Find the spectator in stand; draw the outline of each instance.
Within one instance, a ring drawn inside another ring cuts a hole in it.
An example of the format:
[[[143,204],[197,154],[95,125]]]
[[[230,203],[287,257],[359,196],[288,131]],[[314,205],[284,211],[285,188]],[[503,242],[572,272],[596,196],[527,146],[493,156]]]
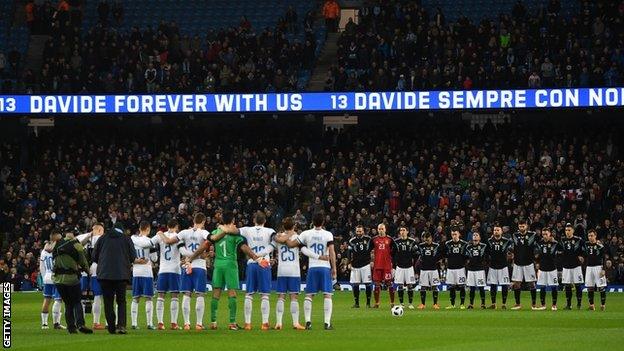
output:
[[[34,13],[35,11],[35,7],[34,0],[28,0],[26,6],[25,4],[25,9],[26,23],[30,31],[32,32],[34,25],[35,17]]]
[[[288,32],[295,33],[299,32],[298,31],[298,17],[297,13],[291,4],[289,6],[285,14],[285,20]]]
[[[155,92],[157,85],[156,80],[157,76],[157,72],[152,63],[150,63],[145,71],[144,75],[146,83],[147,91],[147,93],[151,93]]]
[[[112,8],[112,15],[114,20],[117,25],[120,25],[123,19],[124,11],[123,5],[120,0],[116,0],[113,5]]]
[[[533,73],[529,76],[528,83],[528,87],[531,88],[538,88],[542,86],[540,76],[536,73],[538,72],[531,72]]]
[[[5,69],[6,67],[6,58],[3,52],[0,52],[0,78],[3,78]]]
[[[105,25],[108,23],[108,19],[110,10],[110,6],[108,2],[108,0],[100,0],[99,4],[98,2],[97,10],[99,21],[101,24]]]
[[[323,6],[322,13],[325,20],[325,24],[328,32],[337,32],[340,18],[340,8],[338,4],[335,0],[326,0]]]

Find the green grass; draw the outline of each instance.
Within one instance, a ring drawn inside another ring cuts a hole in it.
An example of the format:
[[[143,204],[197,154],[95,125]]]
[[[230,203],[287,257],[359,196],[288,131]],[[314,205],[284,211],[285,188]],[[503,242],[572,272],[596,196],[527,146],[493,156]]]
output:
[[[402,318],[391,317],[388,306],[378,310],[367,309],[351,310],[352,301],[350,292],[340,292],[335,295],[333,320],[335,331],[322,330],[322,299],[318,295],[313,304],[314,331],[283,330],[263,332],[259,330],[259,301],[254,303],[254,331],[225,331],[227,312],[226,299],[222,299],[219,310],[221,330],[215,331],[149,331],[144,328],[144,304],[140,305],[139,316],[142,329],[137,331],[130,330],[128,335],[110,335],[105,331],[99,331],[92,335],[69,335],[66,331],[40,330],[40,294],[12,294],[13,348],[17,350],[63,350],[172,350],[292,350],[438,350],[442,349],[463,350],[526,350],[532,348],[542,350],[585,350],[597,347],[607,350],[621,349],[624,337],[624,294],[613,293],[607,296],[607,311],[531,311],[526,309],[520,311],[502,310],[434,310],[416,311],[406,310]],[[238,321],[242,324],[242,299],[239,294]],[[290,325],[289,306],[287,302],[284,318],[285,325]],[[443,308],[448,304],[448,295],[442,292],[440,301]],[[272,301],[271,321],[274,322],[274,301]],[[527,307],[528,293],[523,293],[523,301]],[[166,323],[169,315],[167,302],[165,312]],[[205,318],[207,326],[209,311],[207,307]],[[194,304],[190,321],[194,322]],[[301,319],[303,319],[303,310],[301,302]],[[584,307],[588,303],[584,295]],[[383,301],[388,301],[384,292]]]

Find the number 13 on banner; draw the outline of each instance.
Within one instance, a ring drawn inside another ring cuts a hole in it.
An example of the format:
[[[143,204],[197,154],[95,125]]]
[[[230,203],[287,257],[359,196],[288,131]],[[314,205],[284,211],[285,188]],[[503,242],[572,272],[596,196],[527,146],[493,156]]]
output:
[[[337,95],[333,95],[332,93],[331,97],[332,105],[332,109],[336,110],[337,109],[345,109],[348,107],[347,100],[347,96],[343,94]]]
[[[0,112],[14,112],[16,109],[16,100],[13,98],[0,98]]]

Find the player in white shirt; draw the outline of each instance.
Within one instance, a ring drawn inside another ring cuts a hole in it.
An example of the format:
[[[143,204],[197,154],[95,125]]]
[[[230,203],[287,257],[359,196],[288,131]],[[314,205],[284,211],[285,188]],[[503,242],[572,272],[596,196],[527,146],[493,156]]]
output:
[[[204,297],[206,290],[207,281],[206,260],[201,256],[191,261],[191,267],[181,274],[181,287],[180,291],[184,294],[182,298],[182,308],[184,323],[184,330],[190,330],[191,293],[195,292],[196,296],[196,330],[204,330],[203,323],[203,318],[205,307]],[[203,213],[197,213],[194,217],[194,224],[193,228],[182,230],[175,236],[168,238],[162,237],[163,243],[170,244],[183,243],[184,247],[179,250],[186,257],[190,257],[198,248],[202,247],[210,235],[208,231],[204,229],[206,217]]]
[[[262,330],[270,330],[269,321],[270,307],[269,298],[271,287],[271,268],[268,264],[262,266],[256,261],[249,259],[246,272],[246,287],[247,293],[245,297],[244,308],[244,315],[245,321],[244,330],[252,330],[251,321],[254,292],[260,292],[261,298]],[[266,261],[270,261],[271,257],[271,253],[275,250],[275,244],[273,240],[275,233],[273,229],[265,227],[266,219],[265,214],[259,211],[254,217],[254,227],[243,227],[239,228],[240,234],[247,240],[247,244],[258,257],[264,257]]]
[[[312,326],[311,322],[312,300],[314,295],[320,291],[324,292],[324,326],[326,330],[332,330],[331,320],[333,305],[332,299],[333,291],[333,281],[336,277],[336,257],[335,253],[332,233],[323,229],[324,217],[323,213],[316,213],[313,218],[314,229],[307,230],[301,233],[297,239],[299,243],[313,251],[309,253],[302,248],[302,252],[310,257],[308,266],[309,266],[306,283],[306,296],[304,302],[304,312],[306,323],[306,329],[310,330]],[[330,261],[321,260],[322,256],[328,256]]]
[[[275,236],[275,240],[277,248],[277,259],[278,263],[277,276],[277,289],[278,297],[276,305],[276,330],[281,330],[285,303],[285,297],[287,293],[290,294],[291,300],[290,307],[293,329],[300,330],[306,329],[299,322],[299,309],[298,298],[301,280],[300,275],[299,250],[298,236],[294,229],[295,222],[291,217],[287,217],[282,222],[284,232],[280,233]]]
[[[183,244],[164,244],[159,231],[158,235],[151,238],[152,245],[158,246],[160,252],[159,257],[159,269],[157,285],[158,299],[157,297],[156,311],[158,323],[158,330],[164,330],[164,299],[166,293],[171,293],[170,311],[171,321],[171,329],[176,330],[180,329],[177,324],[179,307],[178,299],[178,295],[180,288],[180,278],[181,264],[179,247],[183,247]],[[179,227],[177,219],[170,219],[167,225],[168,231],[164,233],[164,237],[173,237],[177,235]]]
[[[52,280],[53,270],[53,254],[45,250],[41,250],[39,269],[40,274],[43,278],[43,295],[44,299],[42,307],[41,317],[42,323],[42,329],[48,329],[48,315],[50,302],[54,300],[52,307],[52,317],[54,329],[65,329],[65,327],[60,324],[62,300]]]
[[[93,320],[93,330],[104,330],[105,326],[100,323],[101,314],[103,303],[102,294],[102,290],[97,279],[97,263],[91,263],[89,277],[84,274],[81,278],[81,287],[84,296],[88,290],[92,290],[94,296],[92,308]],[[90,253],[98,240],[104,233],[104,225],[98,222],[94,224],[90,233],[82,234],[75,237],[84,247],[89,254],[88,258],[90,259]]]
[[[150,232],[150,224],[146,221],[141,221],[139,228],[139,234],[132,235],[131,239],[134,245],[136,256],[133,266],[132,271],[133,278],[132,283],[132,294],[133,298],[131,304],[131,323],[132,329],[138,329],[138,316],[139,302],[141,297],[145,297],[145,309],[146,313],[147,329],[151,330],[155,329],[153,325],[153,303],[152,299],[154,294],[154,283],[150,250],[152,243],[148,236]]]

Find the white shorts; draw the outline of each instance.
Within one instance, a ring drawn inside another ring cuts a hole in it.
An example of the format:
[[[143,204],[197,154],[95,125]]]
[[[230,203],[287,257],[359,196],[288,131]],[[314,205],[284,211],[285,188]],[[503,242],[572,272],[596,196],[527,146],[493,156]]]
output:
[[[369,264],[362,267],[358,268],[353,267],[351,270],[350,277],[350,283],[353,284],[358,284],[362,283],[367,284],[372,282],[371,273],[371,269],[370,264]]]
[[[513,264],[512,281],[515,282],[536,282],[536,276],[534,264],[531,264],[523,266],[519,266],[520,265]]]
[[[415,273],[413,267],[406,268],[396,267],[395,272],[394,283],[396,284],[415,285],[416,283]]]
[[[473,271],[468,270],[467,272],[467,276],[466,285],[470,287],[485,287],[486,285],[485,270]]]
[[[419,285],[422,287],[429,287],[438,286],[440,283],[439,273],[438,270],[421,270],[420,275]]]
[[[580,266],[573,268],[563,268],[562,275],[562,283],[565,284],[581,284],[584,282],[583,277],[582,270]]]
[[[538,270],[538,276],[537,285],[540,286],[558,286],[559,281],[558,277],[558,273],[557,270],[547,271]]]
[[[466,284],[466,273],[464,268],[459,268],[461,269],[447,269],[446,272],[446,284],[449,285],[462,285]]]
[[[603,273],[604,271],[602,266],[586,266],[585,281],[585,287],[606,287],[607,285],[606,277]]]
[[[487,275],[487,285],[510,285],[509,270],[506,266],[505,268],[499,269],[489,268]]]

